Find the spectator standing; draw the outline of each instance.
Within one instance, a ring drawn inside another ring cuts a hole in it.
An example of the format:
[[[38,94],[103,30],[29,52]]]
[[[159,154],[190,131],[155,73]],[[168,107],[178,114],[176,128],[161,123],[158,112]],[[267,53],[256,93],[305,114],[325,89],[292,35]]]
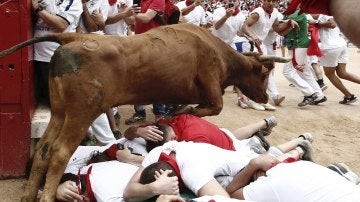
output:
[[[135,15],[135,34],[140,34],[145,32],[153,28],[161,26],[161,24],[156,20],[156,16],[159,13],[164,13],[165,9],[165,0],[143,0],[140,4],[140,13]],[[125,120],[125,124],[131,124],[142,121],[146,119],[146,113],[145,109],[143,105],[134,105],[135,112],[132,117]],[[165,114],[165,104],[153,104],[153,112],[155,115],[155,121],[163,118]]]
[[[36,21],[34,27],[34,37],[38,37],[53,33],[71,32],[75,32],[80,16],[82,12],[82,6],[81,1],[63,0],[64,1],[42,0],[32,0],[32,8],[36,16]],[[35,94],[39,102],[44,102],[45,104],[49,104],[49,88],[48,84],[49,66],[50,60],[54,52],[59,46],[59,44],[54,42],[42,42],[34,44],[34,53],[35,79],[36,83],[34,88],[39,90]]]
[[[185,0],[177,3],[176,6],[180,9],[181,13],[182,16],[180,21],[186,23],[192,23],[199,26],[206,26],[206,14],[205,10],[202,6],[202,0]]]

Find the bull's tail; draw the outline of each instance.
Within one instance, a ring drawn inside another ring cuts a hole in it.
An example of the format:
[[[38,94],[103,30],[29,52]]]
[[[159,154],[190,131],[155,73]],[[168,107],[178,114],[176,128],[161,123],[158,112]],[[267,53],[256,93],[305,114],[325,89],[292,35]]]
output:
[[[1,58],[18,50],[29,45],[35,44],[35,43],[47,41],[59,43],[61,45],[75,41],[76,37],[77,33],[63,33],[61,34],[51,34],[39,37],[35,37],[26,41],[20,43],[12,47],[7,49],[0,52],[0,58]]]

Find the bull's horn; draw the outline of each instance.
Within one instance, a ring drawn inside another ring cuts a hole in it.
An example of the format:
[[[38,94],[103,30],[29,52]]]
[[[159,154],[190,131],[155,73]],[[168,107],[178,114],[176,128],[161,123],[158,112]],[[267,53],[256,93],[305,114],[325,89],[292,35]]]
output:
[[[280,57],[276,56],[264,55],[260,55],[259,58],[260,61],[273,60],[275,62],[283,63],[287,63],[288,62],[292,60],[289,58]]]

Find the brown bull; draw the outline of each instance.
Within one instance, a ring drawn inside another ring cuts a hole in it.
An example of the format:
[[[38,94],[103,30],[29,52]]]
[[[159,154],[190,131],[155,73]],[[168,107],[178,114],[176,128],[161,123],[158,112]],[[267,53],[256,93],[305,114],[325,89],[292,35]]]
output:
[[[84,137],[88,128],[94,119],[110,107],[128,104],[148,104],[157,103],[200,104],[195,108],[188,108],[185,112],[200,116],[218,115],[223,107],[222,95],[226,86],[233,85],[239,87],[244,94],[257,102],[266,103],[268,99],[266,92],[269,71],[274,67],[274,59],[260,57],[256,54],[243,55],[238,53],[206,30],[190,24],[181,24],[161,27],[142,34],[128,37],[75,34],[76,33],[58,34],[32,39],[0,53],[0,58],[24,46],[41,41],[55,41],[63,45],[56,50],[51,60],[49,80],[51,111],[51,120],[43,136],[36,147],[31,174],[24,194],[23,201],[34,201],[40,180],[46,173],[46,183],[41,201],[54,201],[56,189],[69,158]]]

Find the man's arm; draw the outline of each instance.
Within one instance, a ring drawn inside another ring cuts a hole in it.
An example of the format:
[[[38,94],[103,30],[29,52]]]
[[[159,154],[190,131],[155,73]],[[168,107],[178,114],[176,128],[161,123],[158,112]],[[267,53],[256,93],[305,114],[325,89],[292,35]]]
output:
[[[249,36],[251,40],[259,45],[261,44],[261,40],[251,31],[250,27],[254,24],[259,20],[259,14],[257,13],[252,13],[245,21],[241,29],[242,32]]]
[[[34,10],[38,17],[42,18],[43,21],[50,27],[54,28],[58,30],[58,32],[63,32],[70,24],[67,20],[57,15],[50,14],[49,12],[45,10],[46,6],[46,5],[42,3],[38,3],[38,1],[31,1],[33,10]]]
[[[214,23],[214,28],[217,30],[221,28],[230,16],[234,13],[234,9],[233,8],[229,8],[226,10],[226,14],[221,18]]]
[[[119,5],[117,9],[118,9],[118,13],[108,16],[107,20],[106,21],[106,25],[113,24],[123,19],[126,21],[127,21],[127,17],[128,18],[134,15],[134,14],[139,12],[140,11],[135,9],[139,7],[135,7],[132,6],[128,7],[127,8],[125,4],[121,4],[123,5]]]
[[[157,13],[157,11],[150,9],[149,9],[144,13],[137,13],[139,14],[135,15],[135,19],[143,23],[147,23],[155,17]]]
[[[229,184],[226,190],[232,198],[236,198],[242,200],[244,200],[243,192],[243,188],[251,182],[255,173],[259,171],[264,171],[264,172],[268,170],[279,162],[275,157],[268,155],[262,155],[252,160],[251,160],[247,166],[238,174],[234,177],[233,181]]]
[[[201,0],[195,0],[194,3],[193,3],[190,5],[182,9],[181,8],[181,12],[182,16],[184,16],[188,14],[195,9],[195,7],[199,6],[200,4],[201,6]]]
[[[289,20],[280,20],[282,21],[276,20],[274,23],[272,27],[274,31],[278,33],[279,35],[283,36],[290,32],[293,29],[299,30],[299,26],[297,22],[291,19],[287,19]]]
[[[116,159],[121,162],[132,164],[137,166],[141,166],[141,164],[144,159],[144,157],[139,155],[132,154],[130,150],[129,149],[125,147],[123,150],[118,150],[116,153]]]
[[[336,27],[337,25],[334,19],[335,18],[331,18],[329,19],[325,22],[316,22],[318,23],[314,24],[320,28],[330,28],[332,29]]]

